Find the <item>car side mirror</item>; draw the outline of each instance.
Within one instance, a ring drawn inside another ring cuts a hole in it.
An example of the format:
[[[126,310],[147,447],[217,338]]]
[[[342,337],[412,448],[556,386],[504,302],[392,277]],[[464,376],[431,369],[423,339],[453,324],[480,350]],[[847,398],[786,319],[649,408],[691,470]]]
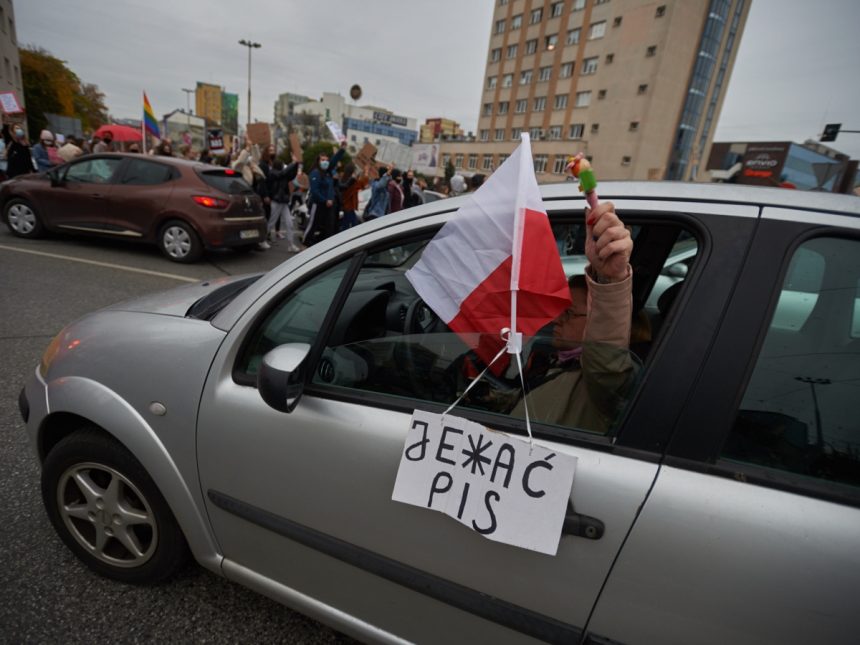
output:
[[[666,275],[671,277],[682,278],[686,277],[688,273],[688,266],[682,262],[679,262],[668,267],[665,272]]]
[[[261,365],[257,377],[257,386],[261,396],[266,403],[275,410],[288,413],[294,410],[300,399],[303,389],[304,373],[303,364],[310,351],[310,345],[306,343],[289,343],[274,348],[263,356]]]

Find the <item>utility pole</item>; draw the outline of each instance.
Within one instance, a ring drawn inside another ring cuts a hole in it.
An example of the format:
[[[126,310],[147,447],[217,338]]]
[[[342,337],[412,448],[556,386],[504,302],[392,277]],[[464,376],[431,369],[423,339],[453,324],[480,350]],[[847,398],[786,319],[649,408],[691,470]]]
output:
[[[239,44],[248,48],[248,113],[247,124],[251,124],[251,50],[254,48],[260,48],[262,44],[248,40],[242,39]]]
[[[182,91],[186,93],[187,105],[187,109],[186,113],[187,117],[187,129],[190,135],[190,95],[195,92],[195,90],[186,88],[182,88]]]

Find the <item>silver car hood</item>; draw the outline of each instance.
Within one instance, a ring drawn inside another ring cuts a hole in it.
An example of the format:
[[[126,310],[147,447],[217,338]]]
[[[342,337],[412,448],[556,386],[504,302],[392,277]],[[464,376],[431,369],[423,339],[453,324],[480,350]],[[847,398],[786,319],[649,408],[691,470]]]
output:
[[[109,310],[148,313],[184,317],[192,305],[199,300],[226,285],[246,279],[251,275],[241,275],[237,276],[224,276],[148,295],[111,305],[104,309]]]

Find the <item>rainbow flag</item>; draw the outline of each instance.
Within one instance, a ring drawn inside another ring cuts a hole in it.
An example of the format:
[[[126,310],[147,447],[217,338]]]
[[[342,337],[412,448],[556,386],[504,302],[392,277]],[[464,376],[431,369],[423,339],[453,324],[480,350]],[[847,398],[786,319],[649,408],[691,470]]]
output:
[[[143,118],[145,130],[155,137],[160,139],[160,130],[152,107],[144,91],[143,95],[144,109],[144,114]]]

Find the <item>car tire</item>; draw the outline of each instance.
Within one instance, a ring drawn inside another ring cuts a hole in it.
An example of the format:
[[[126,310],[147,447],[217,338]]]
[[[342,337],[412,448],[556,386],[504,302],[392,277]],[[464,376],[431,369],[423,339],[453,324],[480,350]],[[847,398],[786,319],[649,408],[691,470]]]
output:
[[[90,568],[101,575],[124,582],[138,584],[153,584],[163,581],[183,568],[188,558],[188,548],[182,532],[162,495],[139,461],[119,442],[97,429],[91,428],[76,432],[62,439],[48,454],[43,465],[41,483],[43,500],[50,520],[60,537],[75,555]]]
[[[37,238],[43,236],[44,232],[44,228],[36,210],[30,202],[21,198],[13,198],[5,205],[4,212],[4,219],[8,227],[13,234],[19,237],[26,238]]]
[[[202,244],[197,234],[189,224],[180,220],[173,220],[168,222],[160,229],[158,239],[159,247],[166,257],[172,261],[183,263],[193,263],[201,257],[203,250]]]

